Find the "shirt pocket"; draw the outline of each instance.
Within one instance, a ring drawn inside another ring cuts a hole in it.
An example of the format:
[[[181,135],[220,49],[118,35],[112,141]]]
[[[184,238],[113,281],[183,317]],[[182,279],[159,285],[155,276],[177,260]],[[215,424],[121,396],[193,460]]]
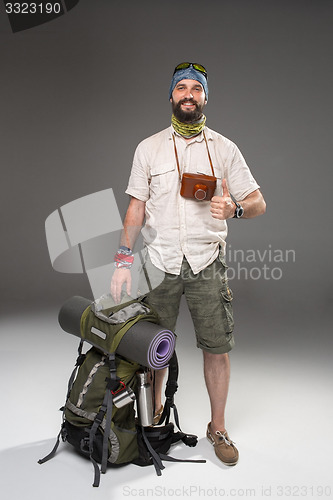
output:
[[[166,163],[155,165],[151,167],[151,176],[150,187],[151,191],[156,192],[156,194],[166,193],[170,191],[173,181],[174,183],[175,165],[173,162]]]

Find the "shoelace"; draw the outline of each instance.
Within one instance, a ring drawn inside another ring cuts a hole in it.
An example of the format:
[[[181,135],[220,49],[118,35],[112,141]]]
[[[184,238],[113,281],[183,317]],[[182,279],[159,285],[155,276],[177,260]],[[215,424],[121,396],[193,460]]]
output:
[[[226,433],[227,432],[222,433],[221,431],[216,431],[216,435],[218,435],[220,440],[224,440],[225,444],[229,445],[230,446],[234,444],[235,444],[232,440],[228,440],[225,435]]]

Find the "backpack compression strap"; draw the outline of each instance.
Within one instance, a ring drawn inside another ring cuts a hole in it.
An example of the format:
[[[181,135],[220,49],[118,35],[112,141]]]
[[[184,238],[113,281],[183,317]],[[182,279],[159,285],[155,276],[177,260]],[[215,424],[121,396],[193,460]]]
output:
[[[91,428],[89,435],[89,451],[90,459],[94,467],[94,473],[95,471],[93,486],[98,488],[100,481],[100,472],[104,474],[107,468],[108,453],[108,442],[111,428],[112,408],[112,391],[116,389],[119,379],[116,374],[115,353],[110,353],[108,357],[110,369],[110,378],[107,379],[107,385],[104,397],[103,402]],[[97,430],[103,421],[104,417],[106,421],[103,438],[103,445],[101,467],[100,471],[98,465],[93,456],[94,441]]]

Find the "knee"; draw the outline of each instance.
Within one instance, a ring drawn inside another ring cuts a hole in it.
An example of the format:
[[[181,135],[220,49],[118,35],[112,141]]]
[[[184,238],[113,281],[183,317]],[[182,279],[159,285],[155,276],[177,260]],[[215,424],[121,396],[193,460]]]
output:
[[[227,353],[223,353],[219,354],[206,351],[203,350],[203,352],[204,360],[210,362],[215,362],[220,363],[229,364],[229,354]]]

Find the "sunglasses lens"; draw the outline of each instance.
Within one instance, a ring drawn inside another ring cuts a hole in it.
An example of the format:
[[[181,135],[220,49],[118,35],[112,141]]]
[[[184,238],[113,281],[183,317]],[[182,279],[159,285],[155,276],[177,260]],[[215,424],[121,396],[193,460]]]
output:
[[[193,64],[194,69],[195,69],[203,73],[207,74],[207,72],[205,68],[201,65],[194,63],[196,64]]]
[[[207,72],[205,68],[202,65],[194,63],[185,62],[183,63],[179,63],[181,64],[177,65],[174,71],[174,75],[177,71],[189,68],[191,66],[196,70],[204,74],[205,77],[207,77]]]
[[[184,69],[186,69],[190,67],[191,63],[190,63],[184,62],[186,63],[182,63],[178,65],[177,65],[174,72]]]

